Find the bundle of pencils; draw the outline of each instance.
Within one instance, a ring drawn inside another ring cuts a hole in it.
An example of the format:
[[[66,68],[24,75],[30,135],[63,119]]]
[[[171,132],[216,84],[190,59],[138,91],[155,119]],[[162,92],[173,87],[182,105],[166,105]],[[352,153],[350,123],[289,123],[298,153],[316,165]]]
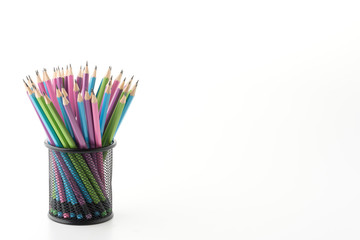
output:
[[[97,70],[96,65],[90,79],[87,61],[85,67],[81,67],[75,80],[71,65],[66,66],[66,71],[59,67],[55,68],[51,80],[45,68],[41,79],[40,73],[36,71],[37,84],[35,84],[29,75],[24,83],[29,98],[47,135],[47,143],[59,150],[50,149],[50,183],[51,187],[50,202],[50,213],[57,218],[83,220],[105,217],[111,215],[111,187],[108,183],[112,180],[105,168],[106,161],[110,154],[100,149],[111,145],[122,121],[135,95],[138,81],[132,86],[133,76],[127,83],[125,77],[122,81],[123,71],[113,80],[110,66],[102,79],[96,94],[94,92]],[[73,149],[69,153],[60,149]],[[78,154],[75,149],[79,150]]]

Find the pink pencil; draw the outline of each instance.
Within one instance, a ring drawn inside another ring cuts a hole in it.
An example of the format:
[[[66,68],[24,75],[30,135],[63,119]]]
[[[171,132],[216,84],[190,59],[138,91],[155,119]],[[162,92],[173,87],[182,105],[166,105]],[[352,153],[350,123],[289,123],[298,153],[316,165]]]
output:
[[[121,78],[123,74],[123,70],[121,70],[120,74],[116,77],[113,83],[111,90],[110,100],[110,102],[112,98],[113,98],[116,91],[120,83]]]
[[[102,147],[101,137],[101,133],[99,119],[98,106],[97,99],[93,92],[92,91],[91,99],[93,123],[94,127],[95,140],[96,148],[98,148]],[[96,158],[97,166],[98,170],[101,181],[104,183],[104,177],[103,160],[103,156],[101,152],[97,152],[95,160]]]
[[[40,91],[43,95],[47,94],[45,88],[44,83],[41,79],[39,75],[38,71],[36,71],[37,80]]]
[[[60,107],[57,100],[55,90],[55,86],[52,85],[48,75],[46,71],[46,69],[44,69],[43,74],[43,78],[45,82],[47,88],[50,96],[50,98],[55,107],[57,111],[61,117],[63,121],[64,121],[63,117],[61,113]]]

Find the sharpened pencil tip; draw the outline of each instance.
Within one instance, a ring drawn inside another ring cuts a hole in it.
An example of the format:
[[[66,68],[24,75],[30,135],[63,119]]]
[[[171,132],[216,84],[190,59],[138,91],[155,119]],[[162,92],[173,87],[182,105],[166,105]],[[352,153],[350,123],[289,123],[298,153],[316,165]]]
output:
[[[97,70],[97,66],[95,66],[95,70]]]
[[[86,61],[86,66],[88,66],[88,61]]]
[[[123,74],[123,70],[121,70],[121,74]]]
[[[131,81],[134,77],[134,74],[131,78]]]
[[[140,80],[137,80],[136,85],[137,86],[139,81]]]
[[[38,70],[35,71],[35,72],[37,76],[39,75]]]
[[[70,68],[72,68],[71,64],[69,64]]]
[[[46,68],[43,68],[43,71],[46,72]]]
[[[109,66],[109,69],[112,70],[112,68],[113,67]]]

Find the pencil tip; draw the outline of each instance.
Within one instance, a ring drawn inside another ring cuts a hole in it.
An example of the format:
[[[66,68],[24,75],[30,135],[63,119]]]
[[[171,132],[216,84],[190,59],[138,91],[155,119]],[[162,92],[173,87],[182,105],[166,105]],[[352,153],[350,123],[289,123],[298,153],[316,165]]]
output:
[[[70,68],[72,68],[71,64],[69,64]]]
[[[109,69],[112,70],[112,68],[113,67],[109,66]]]
[[[134,74],[131,78],[131,81],[134,77]]]
[[[97,66],[95,66],[95,70],[97,70]]]
[[[39,75],[38,70],[35,71],[36,75]]]
[[[86,61],[86,66],[88,66],[88,61]]]
[[[121,70],[121,74],[123,74],[123,70]]]

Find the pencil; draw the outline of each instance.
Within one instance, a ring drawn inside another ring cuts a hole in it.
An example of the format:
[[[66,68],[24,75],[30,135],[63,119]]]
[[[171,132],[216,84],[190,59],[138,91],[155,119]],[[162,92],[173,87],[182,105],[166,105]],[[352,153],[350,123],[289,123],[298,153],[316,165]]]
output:
[[[124,119],[125,114],[126,114],[131,103],[135,95],[138,84],[138,80],[131,90],[129,94],[125,105],[122,113],[118,124],[116,130],[115,135],[113,136],[115,136],[123,119]]]
[[[112,77],[111,75],[110,80],[105,88],[105,92],[104,93],[102,102],[100,106],[100,108],[98,112],[101,113],[102,111],[102,107],[104,102],[105,94],[106,96],[106,91],[109,87],[111,90],[112,82]]]
[[[68,87],[68,76],[69,74],[68,65],[66,65],[66,70],[64,78],[64,87],[67,92],[69,92]]]
[[[58,103],[60,107],[61,113],[63,117],[65,124],[66,127],[70,133],[70,135],[71,135],[73,139],[74,137],[74,136],[71,125],[70,124],[69,120],[65,111],[62,101],[62,95],[59,89],[57,87],[56,90],[56,94]]]
[[[82,84],[82,79],[83,81],[82,76],[82,68],[80,65],[80,68],[76,81],[78,85],[79,89],[80,93],[81,92]]]
[[[123,74],[123,70],[121,70],[121,71],[117,77],[115,79],[111,89],[110,102],[111,100],[114,96],[115,93],[118,88],[119,84],[120,86],[120,81]]]
[[[68,87],[67,91],[69,95],[69,99],[70,105],[72,109],[73,113],[77,114],[75,108],[77,104],[74,92],[74,78],[72,70],[71,64],[69,64],[69,68],[68,83]]]
[[[124,107],[126,100],[126,96],[123,96],[120,101],[117,105],[111,118],[110,119],[109,123],[105,130],[104,135],[103,133],[102,144],[103,146],[107,146],[111,144],[114,136],[115,134],[117,123],[118,123]]]
[[[37,77],[37,81],[40,91],[43,95],[48,94],[46,89],[45,88],[44,82],[42,81],[39,75],[38,71],[35,72]]]
[[[111,88],[109,84],[105,92],[103,100],[103,104],[100,115],[100,133],[102,137],[105,127],[105,123],[108,110],[109,102],[110,100]]]
[[[99,86],[99,91],[97,96],[98,104],[98,108],[99,110],[102,102],[102,101],[105,90],[105,88],[109,80],[109,79],[111,72],[111,66],[110,66],[105,77],[103,79],[100,88]]]
[[[89,85],[88,92],[92,92],[94,89],[95,84],[96,80],[96,76],[97,66],[95,66],[91,79]]]
[[[72,111],[70,106],[69,105],[69,101],[65,98],[67,97],[63,97],[63,104],[68,117],[72,128],[73,128],[75,139],[79,148],[82,149],[86,149],[87,147],[85,140],[79,127],[77,121],[76,123],[75,117]]]
[[[75,98],[77,99],[79,94],[80,89],[79,88],[78,83],[77,85],[77,81],[75,81],[74,86],[73,93]],[[75,112],[72,113],[75,113],[76,119],[76,121],[79,127],[81,125],[80,120],[79,114],[79,110],[77,105],[75,105],[74,108],[75,108]]]
[[[86,116],[87,124],[89,135],[89,142],[90,148],[95,148],[95,140],[93,123],[92,116],[91,104],[90,102],[91,98],[88,92],[86,90],[85,92],[84,103]]]
[[[85,91],[88,91],[89,85],[89,77],[88,62],[86,62],[86,64],[83,76],[83,81],[81,91],[82,92],[82,96],[85,96]]]
[[[119,86],[119,87],[116,91],[113,98],[109,103],[108,111],[106,115],[105,125],[104,128],[106,128],[116,106],[119,100],[121,94],[122,94],[126,78],[125,77],[123,81]]]
[[[95,143],[97,148],[99,148],[102,146],[101,139],[101,135],[100,124],[98,116],[98,108],[97,99],[94,94],[93,92],[91,95],[91,100],[93,117],[94,125]],[[97,152],[99,153],[96,153],[97,166],[99,171],[99,175],[102,182],[104,183],[104,174],[102,153],[101,152]]]
[[[88,148],[90,147],[89,144],[89,139],[87,125],[85,111],[83,100],[83,99],[81,95],[82,94],[78,94],[77,105],[78,103],[79,117],[80,117],[81,129],[86,143]]]

